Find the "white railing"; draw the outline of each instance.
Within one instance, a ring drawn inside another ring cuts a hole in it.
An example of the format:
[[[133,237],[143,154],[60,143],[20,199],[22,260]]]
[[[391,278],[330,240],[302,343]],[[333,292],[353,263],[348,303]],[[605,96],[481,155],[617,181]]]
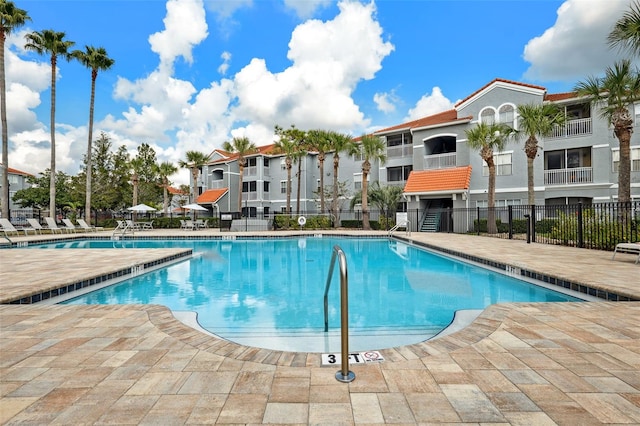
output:
[[[400,145],[398,146],[387,147],[387,158],[396,158],[411,157],[413,153],[413,145]]]
[[[244,175],[247,176],[257,176],[257,167],[255,166],[248,166],[244,168]]]
[[[589,183],[593,183],[593,172],[591,167],[581,167],[577,168],[561,169],[549,170],[545,170],[545,178],[544,176],[545,185],[565,185]]]
[[[584,118],[582,119],[576,119],[567,121],[564,126],[556,126],[550,138],[556,138],[569,137],[588,134],[592,133],[592,118]]]
[[[456,166],[456,152],[452,153],[438,154],[432,155],[428,155],[424,156],[424,169],[436,169],[447,168]]]
[[[224,180],[212,180],[210,184],[210,188],[208,189],[218,189],[225,188],[226,186]]]

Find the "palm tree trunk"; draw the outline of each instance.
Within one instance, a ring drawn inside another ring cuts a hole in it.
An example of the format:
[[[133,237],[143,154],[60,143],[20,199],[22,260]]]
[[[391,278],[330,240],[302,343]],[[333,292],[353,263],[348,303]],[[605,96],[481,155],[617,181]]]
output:
[[[290,159],[286,159],[287,175],[287,179],[286,200],[286,209],[288,214],[292,213],[291,212],[291,205],[290,201],[291,197],[291,168],[292,168],[291,164]]]
[[[333,186],[332,209],[334,216],[334,228],[339,228],[338,199],[338,177],[339,157],[336,151],[334,155],[333,164]]]
[[[324,179],[324,155],[319,154],[320,176],[320,213],[324,213],[325,212]]]
[[[534,159],[527,156],[527,165],[528,187],[528,205],[535,205],[534,179]]]
[[[630,180],[630,160],[630,146],[631,132],[626,127],[616,133],[619,141],[619,152],[618,185],[618,202],[623,203],[627,203],[631,201]]]
[[[55,55],[52,55],[51,60],[51,67],[52,71],[51,76],[51,100],[50,123],[51,152],[50,167],[50,189],[49,193],[50,203],[50,217],[55,219],[56,215],[56,192],[55,179],[56,173],[55,169],[56,163],[55,134],[55,109],[56,87],[56,65],[57,59]]]
[[[370,222],[368,206],[368,195],[367,193],[368,189],[368,185],[367,178],[369,173],[366,165],[363,165],[362,182],[362,202],[363,224],[363,230],[371,230]]]
[[[491,164],[489,166],[488,198],[487,225],[487,231],[489,234],[493,234],[497,233],[497,230],[495,216],[495,184],[496,178],[495,165]]]
[[[0,30],[0,119],[2,127],[2,161],[0,185],[2,187],[0,216],[9,219],[9,199],[8,164],[8,136],[6,110],[6,97],[5,62],[5,47],[6,33]]]
[[[238,212],[242,212],[242,205],[243,191],[242,193],[243,185],[243,179],[244,167],[243,165],[239,165],[239,177],[238,208]]]
[[[300,215],[300,211],[301,189],[301,184],[302,168],[301,164],[302,160],[302,157],[299,157],[298,160],[297,185],[298,183],[297,190],[297,202],[296,215]]]
[[[92,185],[92,135],[94,115],[95,85],[97,75],[97,71],[92,70],[92,79],[90,103],[89,125],[86,164],[86,187],[85,210],[85,217],[91,224],[91,207]]]

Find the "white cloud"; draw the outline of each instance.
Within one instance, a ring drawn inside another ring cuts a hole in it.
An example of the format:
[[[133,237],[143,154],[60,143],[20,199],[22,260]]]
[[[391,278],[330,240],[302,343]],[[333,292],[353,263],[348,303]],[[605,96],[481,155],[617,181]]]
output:
[[[161,67],[172,67],[174,60],[178,57],[183,57],[187,63],[192,63],[192,52],[193,46],[198,44],[207,37],[207,24],[205,18],[205,14],[201,0],[168,0],[166,5],[167,11],[167,15],[163,21],[165,25],[165,29],[149,36],[149,41],[152,51],[160,55]]]
[[[432,93],[423,95],[413,108],[409,110],[408,115],[405,119],[405,121],[410,121],[431,115],[451,109],[456,102],[452,102],[442,94],[441,88],[433,86]]]
[[[250,7],[254,4],[252,0],[205,0],[205,5],[208,10],[215,13],[219,18],[221,20],[229,19],[238,9]]]
[[[345,1],[338,3],[339,13],[329,21],[310,20],[298,25],[290,36],[288,56],[291,66],[279,72],[271,72],[263,58],[254,58],[235,75],[210,82],[205,88],[198,88],[188,79],[175,75],[174,62],[180,56],[187,62],[199,59],[192,56],[193,49],[207,37],[207,26],[204,14],[204,3],[200,0],[168,0],[163,30],[149,36],[150,49],[159,56],[159,66],[147,75],[136,79],[118,78],[113,90],[113,98],[127,105],[121,112],[114,111],[102,117],[96,117],[94,136],[103,131],[109,135],[115,148],[124,144],[133,156],[138,145],[143,142],[149,143],[156,152],[158,160],[177,163],[189,149],[208,153],[233,136],[247,136],[258,145],[272,143],[275,123],[287,128],[293,123],[300,129],[321,128],[358,132],[368,126],[369,122],[351,96],[361,81],[372,79],[381,68],[383,60],[394,50],[394,46],[383,38],[383,31],[375,17],[376,5]],[[11,166],[37,172],[49,167],[49,137],[46,124],[38,122],[33,110],[40,105],[40,92],[48,90],[50,73],[47,59],[31,62],[21,61],[16,54],[8,51],[8,75],[12,75],[8,88],[13,95],[13,117],[24,116],[20,130],[12,139]],[[76,174],[86,150],[87,126],[72,127],[61,123],[56,126],[57,169]],[[207,8],[227,6],[242,7],[252,3],[247,1],[231,2],[207,2]],[[233,52],[223,52],[219,72],[225,74]],[[173,178],[176,185],[188,182],[188,174],[181,171]],[[13,62],[16,70],[10,71]]]
[[[374,102],[377,106],[377,109],[385,113],[390,113],[395,111],[396,109],[395,103],[398,101],[397,96],[392,92],[390,93],[375,93],[373,98]]]
[[[221,75],[225,75],[229,67],[232,56],[230,52],[225,51],[221,54],[221,58],[224,62],[218,67],[218,71]]]
[[[549,28],[540,36],[530,40],[524,49],[524,59],[532,64],[525,74],[525,78],[536,81],[579,81],[592,74],[602,74],[606,67],[611,65],[621,56],[620,52],[610,49],[606,43],[606,38],[616,21],[629,7],[631,0],[611,0],[607,1],[591,0],[568,0],[560,6],[557,13],[558,17],[553,27]]]
[[[332,3],[332,0],[284,0],[284,4],[295,12],[298,17],[305,19],[313,16],[316,11],[321,8],[326,7]]]

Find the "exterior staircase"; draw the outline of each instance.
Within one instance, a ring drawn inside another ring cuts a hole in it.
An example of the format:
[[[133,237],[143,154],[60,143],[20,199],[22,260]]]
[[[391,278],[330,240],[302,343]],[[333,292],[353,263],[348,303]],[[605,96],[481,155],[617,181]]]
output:
[[[420,232],[438,232],[439,228],[441,215],[441,211],[443,204],[441,200],[433,200],[428,203],[422,222],[420,226]]]

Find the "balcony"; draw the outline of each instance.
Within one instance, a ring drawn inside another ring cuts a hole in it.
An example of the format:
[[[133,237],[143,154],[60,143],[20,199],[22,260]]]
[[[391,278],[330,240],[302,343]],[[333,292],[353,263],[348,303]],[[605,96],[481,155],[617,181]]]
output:
[[[581,119],[575,119],[567,121],[564,126],[559,126],[555,127],[553,132],[550,138],[561,138],[578,136],[590,134],[592,133],[592,118],[583,118]]]
[[[433,169],[438,169],[454,167],[456,166],[456,153],[455,152],[451,153],[437,154],[424,156],[424,170]]]
[[[387,149],[387,158],[398,158],[411,157],[413,154],[413,146],[405,144],[406,145],[388,146]]]
[[[549,186],[558,185],[569,185],[576,184],[593,183],[593,171],[592,167],[577,167],[577,168],[545,170],[544,183]]]
[[[219,189],[224,188],[226,187],[225,183],[226,182],[222,179],[218,180],[213,180],[211,181],[209,189]]]

